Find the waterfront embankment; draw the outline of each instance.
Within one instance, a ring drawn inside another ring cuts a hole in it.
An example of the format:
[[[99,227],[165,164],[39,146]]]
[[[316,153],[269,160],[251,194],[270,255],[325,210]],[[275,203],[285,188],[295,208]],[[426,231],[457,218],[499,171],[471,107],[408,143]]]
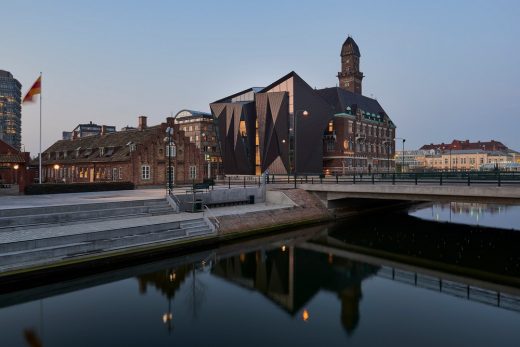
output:
[[[310,193],[297,189],[267,191],[265,201],[260,203],[234,206],[218,207],[198,213],[176,213],[168,207],[163,190],[148,189],[134,192],[107,192],[29,197],[11,197],[10,204],[4,200],[0,205],[0,276],[17,276],[41,271],[58,270],[64,267],[98,261],[109,262],[116,258],[148,256],[162,252],[181,252],[232,240],[296,226],[327,221],[333,218],[320,201]]]

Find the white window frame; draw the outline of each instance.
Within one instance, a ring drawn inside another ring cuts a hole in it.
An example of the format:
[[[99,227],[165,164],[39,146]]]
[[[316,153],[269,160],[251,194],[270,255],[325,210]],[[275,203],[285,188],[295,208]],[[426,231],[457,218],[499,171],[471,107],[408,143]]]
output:
[[[144,164],[146,165],[141,165],[141,179],[144,180],[150,180],[151,178],[151,170],[150,165],[148,165]]]
[[[197,177],[197,166],[193,165],[192,164],[189,168],[189,178],[192,179],[196,179]]]

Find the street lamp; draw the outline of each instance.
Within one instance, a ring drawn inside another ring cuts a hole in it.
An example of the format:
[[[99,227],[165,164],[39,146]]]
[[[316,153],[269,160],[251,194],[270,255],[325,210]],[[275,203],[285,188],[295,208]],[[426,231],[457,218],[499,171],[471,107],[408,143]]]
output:
[[[404,171],[404,145],[406,140],[405,138],[401,138],[397,137],[394,139],[398,140],[398,139],[402,140],[402,154],[401,158],[402,160],[401,173],[405,172]]]
[[[17,164],[16,163],[13,167],[13,168],[15,171],[14,180],[14,184],[17,184],[17,172],[18,172],[17,170],[19,169],[19,165]]]
[[[390,171],[390,152],[392,141],[385,141],[384,140],[383,145],[386,145],[387,157],[387,173],[391,172]]]
[[[58,182],[58,171],[60,167],[58,164],[55,164],[53,167],[55,171],[55,178],[57,184]]]
[[[173,127],[167,127],[166,132],[167,136],[166,140],[168,145],[167,145],[168,165],[168,170],[167,168],[168,176],[168,186],[167,190],[169,195],[171,194],[173,186],[172,177],[172,166],[171,162],[172,158],[175,154],[175,147],[173,143],[172,142],[173,131],[174,131]]]
[[[297,175],[297,155],[296,157],[297,151],[296,153],[297,144],[296,140],[298,139],[296,138],[297,132],[297,117],[299,112],[301,112],[304,117],[307,117],[309,114],[310,113],[306,110],[298,110],[294,111],[294,151],[293,149],[294,157],[294,175]]]

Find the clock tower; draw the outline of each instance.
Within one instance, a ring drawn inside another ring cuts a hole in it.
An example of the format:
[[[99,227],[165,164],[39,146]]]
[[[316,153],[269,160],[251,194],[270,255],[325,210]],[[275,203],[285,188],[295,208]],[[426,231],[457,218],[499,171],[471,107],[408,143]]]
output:
[[[338,73],[339,84],[340,88],[350,91],[357,94],[362,94],[362,80],[364,76],[362,72],[361,73],[359,68],[360,60],[360,52],[358,46],[354,40],[349,36],[344,43],[341,50],[341,72]]]

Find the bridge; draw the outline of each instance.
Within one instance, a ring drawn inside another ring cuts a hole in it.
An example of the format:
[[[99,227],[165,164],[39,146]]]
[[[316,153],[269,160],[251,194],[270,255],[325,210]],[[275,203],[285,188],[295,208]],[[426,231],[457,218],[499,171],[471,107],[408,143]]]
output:
[[[329,208],[340,207],[342,201],[354,199],[408,201],[437,201],[441,202],[460,201],[494,203],[516,204],[520,203],[520,173],[516,172],[507,173],[493,172],[486,173],[480,172],[440,172],[438,173],[393,173],[335,176],[270,176],[269,183],[278,186],[299,188],[317,194]]]

